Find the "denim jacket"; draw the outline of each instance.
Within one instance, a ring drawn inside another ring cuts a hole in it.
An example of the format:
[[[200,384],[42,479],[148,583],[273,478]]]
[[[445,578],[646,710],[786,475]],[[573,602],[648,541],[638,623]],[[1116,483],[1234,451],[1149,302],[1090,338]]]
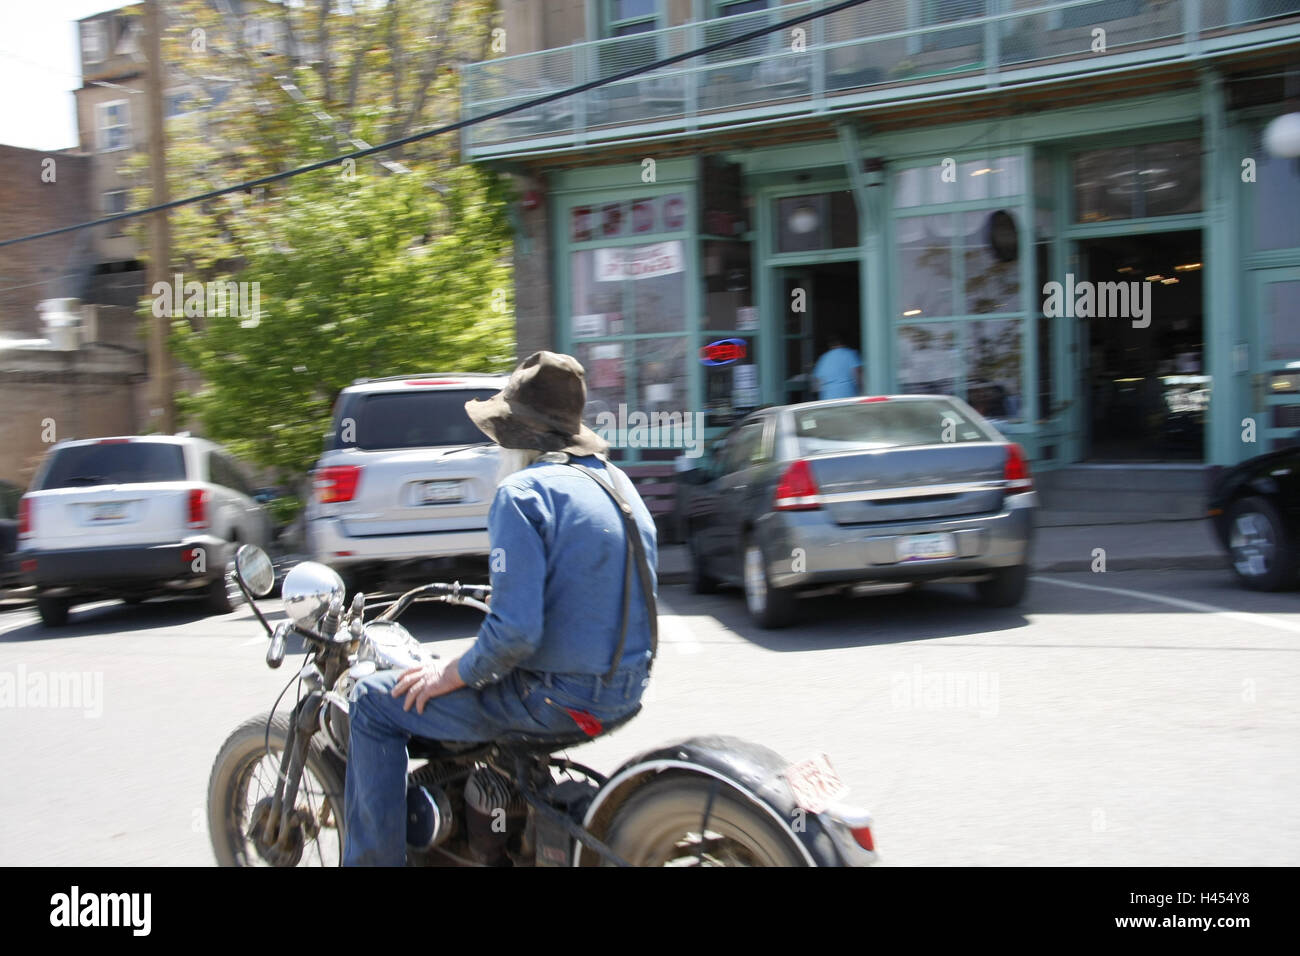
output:
[[[598,676],[608,671],[619,639],[627,551],[624,524],[612,499],[591,477],[566,464],[541,461],[510,476],[500,484],[489,513],[492,598],[475,644],[460,659],[458,671],[465,684],[479,688],[500,680],[516,667],[534,672]],[[620,669],[645,669],[650,655],[649,615],[634,566],[627,634]],[[592,456],[574,457],[575,462],[606,473],[630,504],[642,536],[653,579],[657,565],[656,529],[653,520],[630,481],[620,470]]]

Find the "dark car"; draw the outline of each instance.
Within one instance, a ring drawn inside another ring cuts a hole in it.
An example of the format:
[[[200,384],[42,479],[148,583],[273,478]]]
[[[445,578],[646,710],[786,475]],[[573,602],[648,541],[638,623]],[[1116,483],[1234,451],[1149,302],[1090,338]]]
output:
[[[1255,590],[1277,590],[1295,586],[1300,559],[1300,446],[1257,456],[1221,472],[1214,482],[1209,495],[1208,515],[1241,583]]]
[[[761,627],[781,627],[793,618],[800,592],[831,588],[862,592],[871,585],[943,580],[972,581],[981,600],[992,606],[1016,605],[1025,592],[1037,500],[1024,453],[961,400],[939,394],[865,397],[768,408],[751,413],[726,435],[709,468],[684,473],[683,507],[695,590],[706,593],[722,582],[743,586],[751,615]]]

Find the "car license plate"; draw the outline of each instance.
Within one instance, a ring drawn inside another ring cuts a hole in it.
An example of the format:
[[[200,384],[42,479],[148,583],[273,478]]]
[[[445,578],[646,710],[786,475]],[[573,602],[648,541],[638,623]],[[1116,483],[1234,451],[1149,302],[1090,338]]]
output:
[[[823,812],[827,807],[847,794],[848,788],[835,771],[825,753],[787,767],[782,773],[792,789],[797,805],[810,813],[817,814]]]
[[[96,522],[104,521],[120,520],[126,518],[126,510],[125,503],[118,503],[106,503],[95,505],[92,510],[91,520]]]
[[[429,481],[422,484],[419,493],[419,503],[424,504],[436,504],[458,502],[462,500],[462,481]]]
[[[950,533],[933,533],[931,534],[912,535],[902,538],[899,544],[899,561],[931,560],[956,557],[955,537]]]

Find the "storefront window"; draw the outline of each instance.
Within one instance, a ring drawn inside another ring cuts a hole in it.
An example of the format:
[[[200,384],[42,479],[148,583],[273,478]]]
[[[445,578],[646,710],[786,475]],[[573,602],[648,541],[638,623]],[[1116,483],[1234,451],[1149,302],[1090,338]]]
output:
[[[1300,247],[1300,186],[1300,163],[1294,159],[1271,156],[1263,146],[1262,133],[1251,156],[1256,158],[1255,182],[1244,190],[1253,202],[1254,246],[1256,250],[1267,250]]]
[[[640,246],[619,246],[582,250],[572,254],[572,291],[571,334],[574,339],[683,330],[685,321],[685,244],[680,239]]]
[[[584,416],[586,423],[611,442],[614,456],[625,461],[670,456],[684,444],[680,425],[689,411],[691,363],[694,349],[686,333],[687,318],[688,208],[685,193],[578,205],[569,212],[569,239],[578,246],[569,252],[570,286],[567,346],[587,370],[588,401]],[[676,431],[666,424],[677,421]]]
[[[1030,247],[1030,236],[1022,219],[1020,198],[1025,190],[1025,156],[1009,155],[989,158],[941,158],[932,163],[899,171],[894,178],[894,207],[901,212],[894,224],[898,284],[895,349],[897,384],[901,392],[950,394],[965,398],[978,412],[995,421],[1018,421],[1024,416],[1022,339],[1024,316],[1021,259]],[[951,211],[916,213],[941,203],[965,203]],[[976,318],[989,315],[1009,316],[998,319]]]
[[[981,415],[994,420],[1018,420],[1021,416],[1021,321],[1017,319],[983,320],[966,323],[968,340],[963,350],[970,379],[967,383],[966,399]]]
[[[964,291],[965,305],[961,311],[970,314],[1019,312],[1020,308],[1020,272],[1018,258],[1016,218],[1005,210],[967,212],[963,216]]]
[[[946,157],[928,165],[905,168],[897,172],[894,179],[893,204],[898,209],[926,205],[934,205],[952,202],[1013,197],[1021,194],[1024,187],[1023,161],[1018,155],[959,161]]]
[[[959,163],[957,167],[957,184],[960,200],[977,200],[1018,196],[1022,190],[1023,176],[1021,159],[1016,156],[1008,156],[990,160],[978,160]]]
[[[1004,319],[930,323],[900,326],[898,336],[898,384],[901,392],[912,394],[949,394],[963,396],[981,414],[993,420],[1017,420],[1022,415],[1021,380],[1021,319]]]
[[[851,190],[839,191],[778,199],[776,203],[776,246],[778,253],[813,251],[820,249],[853,247],[858,245],[857,214],[855,200]]]
[[[897,348],[898,380],[899,390],[904,393],[958,394],[961,385],[963,362],[960,349],[960,326],[956,323],[927,323],[901,326],[898,330]]]
[[[1273,360],[1292,360],[1300,355],[1300,281],[1278,281],[1267,284],[1266,318],[1268,341],[1268,359]]]
[[[702,270],[704,274],[705,309],[706,317],[702,327],[712,330],[750,331],[758,327],[758,317],[753,305],[751,248],[749,242],[710,240],[702,244]]]
[[[953,301],[952,249],[954,217],[950,214],[902,218],[896,222],[900,276],[900,303],[904,317],[927,317],[954,314]]]
[[[699,350],[699,362],[704,367],[706,424],[711,428],[729,424],[742,414],[760,404],[761,396],[756,353],[757,336],[749,335],[706,341]]]
[[[1202,210],[1201,164],[1202,159],[1199,140],[1179,141],[1083,152],[1073,158],[1072,168],[1076,221],[1088,222],[1196,213]]]

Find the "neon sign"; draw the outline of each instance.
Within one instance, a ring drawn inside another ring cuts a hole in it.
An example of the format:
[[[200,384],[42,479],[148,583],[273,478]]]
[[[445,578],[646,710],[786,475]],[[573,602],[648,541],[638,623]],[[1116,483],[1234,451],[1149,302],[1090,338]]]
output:
[[[700,363],[707,366],[716,366],[732,364],[746,357],[747,353],[747,342],[743,339],[734,338],[715,341],[704,346],[700,350]]]

